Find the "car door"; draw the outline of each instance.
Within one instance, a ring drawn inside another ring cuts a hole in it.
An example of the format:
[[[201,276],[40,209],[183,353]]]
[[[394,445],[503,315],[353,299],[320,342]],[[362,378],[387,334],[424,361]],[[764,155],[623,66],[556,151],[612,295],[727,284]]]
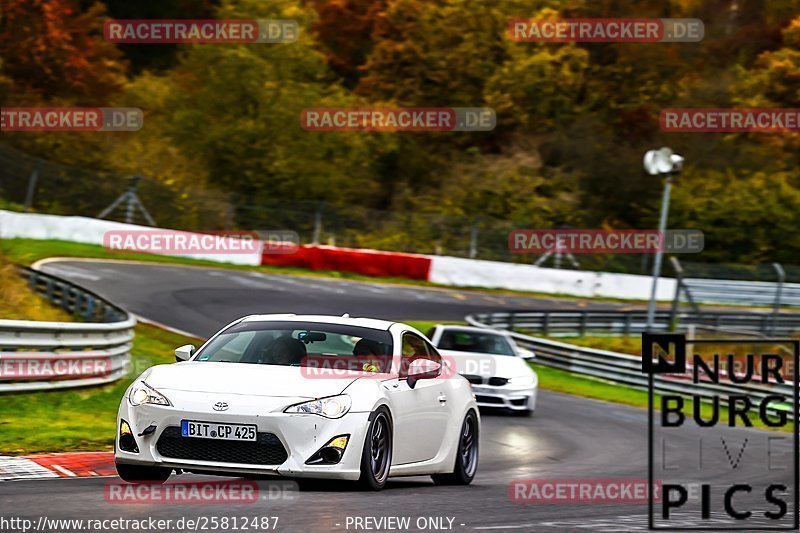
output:
[[[406,330],[402,335],[402,363],[399,377],[386,383],[394,408],[393,412],[395,421],[394,438],[393,464],[405,464],[429,460],[436,456],[442,444],[447,424],[447,401],[445,377],[439,376],[435,378],[418,380],[412,389],[407,380],[407,361],[416,358],[424,358],[442,364],[439,355],[424,339],[412,332]]]

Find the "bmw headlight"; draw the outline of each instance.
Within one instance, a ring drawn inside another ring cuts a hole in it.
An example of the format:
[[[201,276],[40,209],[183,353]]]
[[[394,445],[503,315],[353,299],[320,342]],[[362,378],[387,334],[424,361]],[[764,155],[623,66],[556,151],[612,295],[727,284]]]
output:
[[[131,405],[136,406],[144,404],[152,404],[166,406],[172,406],[171,402],[161,393],[143,381],[141,381],[132,387],[128,398]]]
[[[339,418],[343,416],[350,410],[352,403],[351,398],[347,395],[339,395],[310,401],[294,405],[287,408],[284,412],[288,413],[315,414],[328,418]]]
[[[519,376],[508,379],[509,384],[517,386],[521,386],[534,385],[535,381],[535,376]]]

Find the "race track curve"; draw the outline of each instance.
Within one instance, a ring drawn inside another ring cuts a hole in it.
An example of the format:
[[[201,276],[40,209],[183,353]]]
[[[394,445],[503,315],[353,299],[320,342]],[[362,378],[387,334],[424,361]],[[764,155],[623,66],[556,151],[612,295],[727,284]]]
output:
[[[543,390],[534,418],[526,419],[495,413],[483,413],[479,473],[470,487],[438,487],[425,477],[393,480],[382,493],[363,493],[343,484],[301,491],[292,499],[267,500],[248,505],[114,505],[104,501],[104,486],[114,478],[64,479],[0,483],[0,509],[2,516],[64,518],[170,518],[279,516],[277,532],[357,531],[347,517],[411,517],[411,531],[646,531],[647,504],[593,503],[518,504],[509,498],[509,484],[516,479],[607,479],[647,480],[647,412],[642,410]],[[400,319],[460,320],[468,312],[506,308],[545,307],[564,309],[607,304],[473,292],[199,268],[103,262],[62,261],[45,264],[41,269],[88,287],[140,316],[205,337],[225,323],[244,314],[264,312],[333,313]],[[719,437],[738,453],[743,438],[747,438],[735,476],[756,482],[776,474],[763,468],[768,446],[779,465],[788,462],[789,439],[768,440],[773,434],[761,431],[721,429],[713,433],[691,426],[670,437],[667,448],[671,464],[692,466],[697,460],[699,440],[707,441],[706,462],[719,467]],[[446,517],[443,528],[416,529],[419,517]],[[710,482],[728,484],[727,476],[709,475]],[[186,473],[171,480],[200,479]],[[715,503],[711,511],[715,517],[722,508]],[[790,469],[781,475],[791,485]],[[393,530],[388,527],[372,527],[371,531]]]

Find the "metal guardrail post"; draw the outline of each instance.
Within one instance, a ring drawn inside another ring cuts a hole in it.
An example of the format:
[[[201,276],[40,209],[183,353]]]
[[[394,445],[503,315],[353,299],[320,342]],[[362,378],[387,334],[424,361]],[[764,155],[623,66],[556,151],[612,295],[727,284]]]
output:
[[[45,295],[47,299],[51,302],[53,302],[54,284],[55,286],[54,280],[50,278],[48,278],[44,281],[46,281],[46,291]]]
[[[84,315],[84,319],[88,321],[92,319],[95,308],[95,300],[93,296],[87,294],[86,301],[86,307]]]
[[[676,287],[673,300],[671,305],[669,325],[669,331],[675,331],[677,327],[677,314],[680,296],[683,284],[683,274],[684,272],[677,258],[670,255],[669,260],[676,274]]]
[[[775,262],[772,265],[776,272],[777,276],[777,283],[773,308],[772,323],[770,331],[770,335],[774,335],[777,327],[778,316],[780,312],[782,291],[785,280],[785,271],[779,263]]]
[[[317,208],[314,215],[314,223],[313,227],[312,240],[311,244],[317,247],[320,243],[322,224],[322,203]]]
[[[544,314],[542,325],[542,334],[546,336],[549,334],[549,329],[550,315],[549,311]]]
[[[469,258],[473,259],[477,257],[478,251],[478,229],[479,219],[477,219],[471,224],[470,231],[469,256]]]
[[[42,164],[42,160],[38,160],[29,178],[28,185],[24,202],[23,212],[30,212],[32,208],[37,185],[40,169]]]
[[[72,289],[68,286],[63,284],[59,284],[58,287],[60,290],[61,296],[61,300],[60,304],[63,309],[69,313],[70,311],[70,293]]]
[[[580,336],[585,336],[587,328],[588,317],[588,313],[584,310],[581,315],[580,332]]]

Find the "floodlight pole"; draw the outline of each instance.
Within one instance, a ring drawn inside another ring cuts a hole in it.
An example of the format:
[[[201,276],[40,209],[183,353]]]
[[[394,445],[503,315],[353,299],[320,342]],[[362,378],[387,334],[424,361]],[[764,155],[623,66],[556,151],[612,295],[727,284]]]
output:
[[[660,275],[663,255],[663,249],[665,241],[665,235],[670,198],[673,172],[669,172],[666,176],[660,215],[659,224],[660,245],[656,251],[653,269],[653,276],[650,299],[648,304],[646,329],[650,331],[654,324],[656,305],[657,284]]]

